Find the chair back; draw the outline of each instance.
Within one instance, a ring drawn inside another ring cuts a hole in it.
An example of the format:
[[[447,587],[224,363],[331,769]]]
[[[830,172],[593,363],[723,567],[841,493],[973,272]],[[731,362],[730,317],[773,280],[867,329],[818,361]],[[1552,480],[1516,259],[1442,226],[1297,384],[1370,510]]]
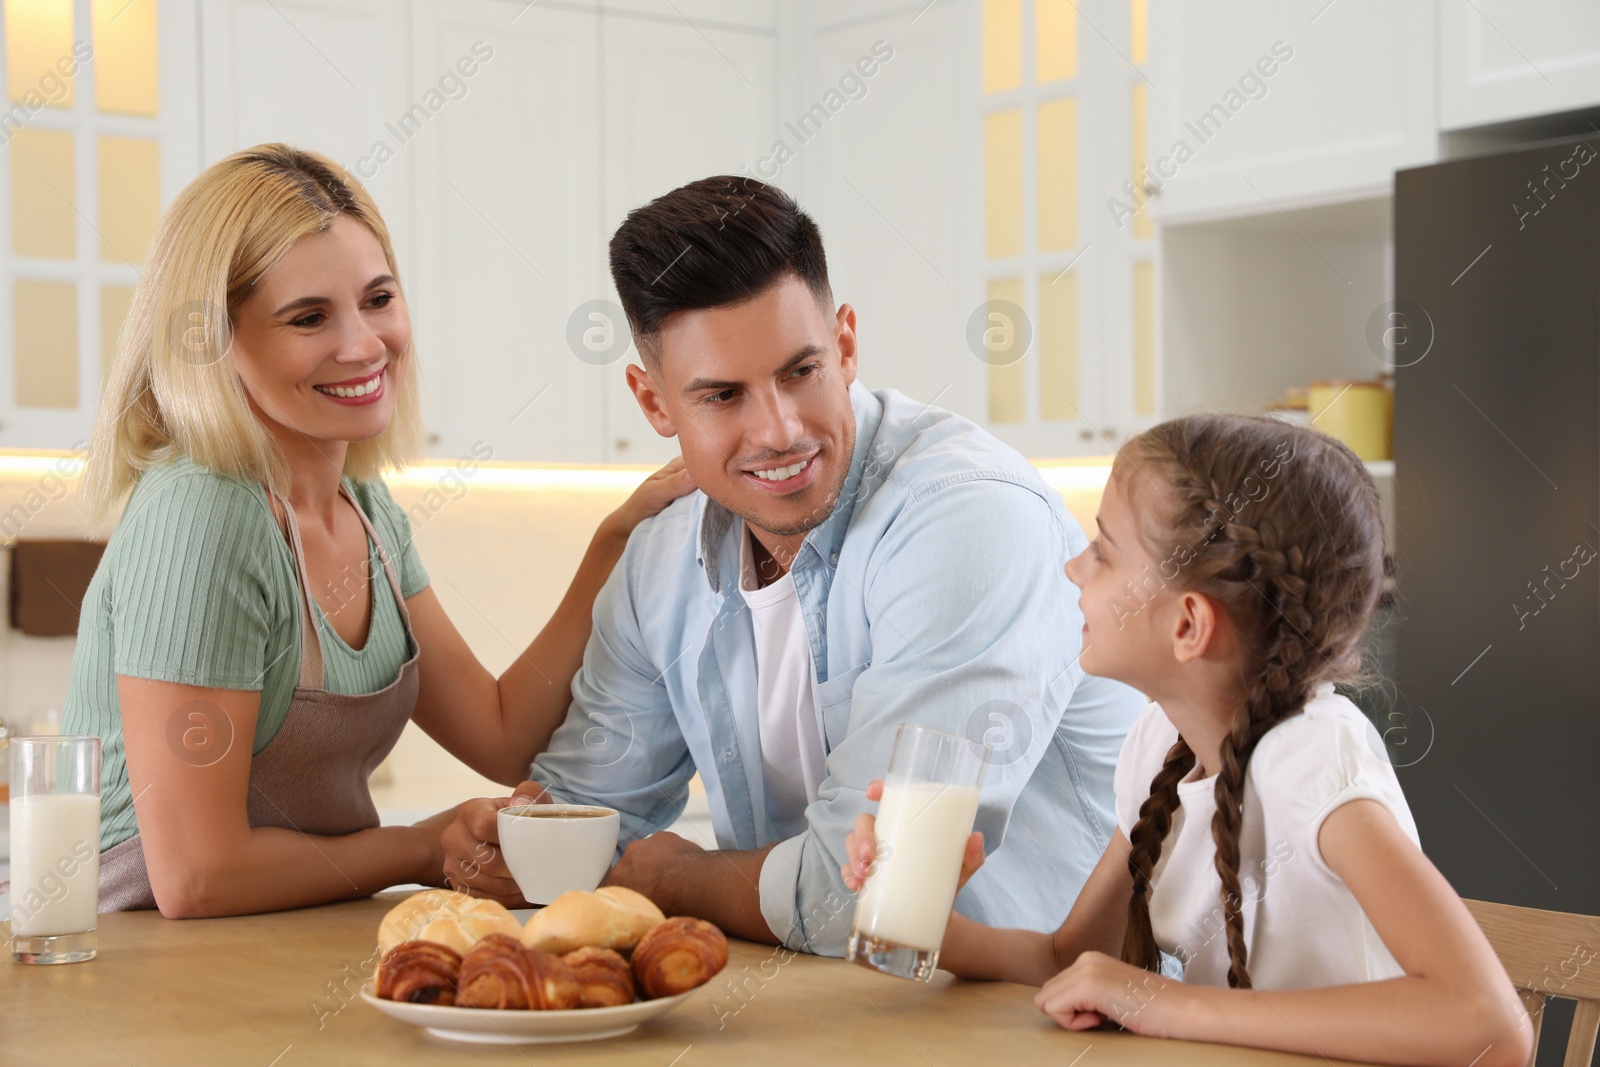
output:
[[[1464,901],[1492,945],[1525,1006],[1534,1030],[1534,1051],[1528,1063],[1532,1067],[1537,1050],[1545,1005],[1549,996],[1570,999],[1578,1002],[1566,1049],[1564,1067],[1589,1067],[1600,1031],[1600,917],[1519,907],[1505,904],[1468,900]]]

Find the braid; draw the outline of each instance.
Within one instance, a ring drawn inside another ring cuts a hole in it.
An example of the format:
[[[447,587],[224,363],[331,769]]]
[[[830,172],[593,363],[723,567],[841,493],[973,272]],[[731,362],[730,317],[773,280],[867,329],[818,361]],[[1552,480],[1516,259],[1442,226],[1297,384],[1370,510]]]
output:
[[[1128,866],[1134,884],[1122,957],[1124,961],[1151,971],[1159,970],[1159,952],[1149,914],[1149,899],[1152,873],[1161,853],[1164,840],[1171,827],[1172,817],[1179,803],[1177,786],[1195,765],[1195,755],[1181,736],[1168,752],[1164,765],[1152,782],[1149,796],[1141,806],[1138,821],[1131,830]]]
[[[1238,841],[1242,817],[1244,784],[1249,759],[1257,742],[1274,723],[1273,702],[1264,684],[1258,684],[1251,695],[1245,715],[1240,715],[1221,750],[1221,763],[1214,791],[1215,811],[1212,821],[1212,833],[1215,846],[1214,866],[1220,880],[1229,961],[1228,980],[1230,987],[1247,989],[1253,987],[1248,971],[1242,909],[1242,895],[1239,879],[1240,857]]]
[[[1239,522],[1225,526],[1227,539],[1240,547],[1249,572],[1247,580],[1271,609],[1265,620],[1268,645],[1257,681],[1250,685],[1244,713],[1237,717],[1221,750],[1221,765],[1217,775],[1212,833],[1216,851],[1214,865],[1219,877],[1229,959],[1229,987],[1251,988],[1243,923],[1238,840],[1241,826],[1246,772],[1256,744],[1274,725],[1302,711],[1311,686],[1304,665],[1312,621],[1304,599],[1308,586],[1301,574],[1306,559],[1298,546],[1282,552],[1270,546],[1275,532],[1269,527],[1264,537],[1260,529]]]

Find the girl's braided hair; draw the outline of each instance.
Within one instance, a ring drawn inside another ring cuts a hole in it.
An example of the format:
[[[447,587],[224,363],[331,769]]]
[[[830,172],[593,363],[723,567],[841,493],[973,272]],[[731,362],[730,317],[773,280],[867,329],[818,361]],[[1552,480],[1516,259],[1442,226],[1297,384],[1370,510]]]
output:
[[[1229,956],[1229,986],[1250,988],[1239,879],[1239,836],[1246,769],[1255,746],[1274,725],[1300,712],[1318,684],[1360,675],[1362,638],[1382,591],[1384,540],[1377,490],[1365,467],[1345,445],[1318,432],[1265,418],[1207,413],[1165,422],[1133,438],[1120,450],[1112,473],[1131,494],[1147,496],[1140,538],[1163,565],[1162,577],[1178,589],[1204,594],[1225,612],[1236,628],[1244,655],[1239,667],[1244,696],[1223,747],[1215,785],[1216,812],[1212,824]],[[1129,867],[1134,885],[1122,959],[1147,969],[1159,970],[1159,953],[1150,921],[1150,880],[1179,802],[1177,787],[1195,765],[1195,755],[1181,737],[1168,753],[1130,835]]]

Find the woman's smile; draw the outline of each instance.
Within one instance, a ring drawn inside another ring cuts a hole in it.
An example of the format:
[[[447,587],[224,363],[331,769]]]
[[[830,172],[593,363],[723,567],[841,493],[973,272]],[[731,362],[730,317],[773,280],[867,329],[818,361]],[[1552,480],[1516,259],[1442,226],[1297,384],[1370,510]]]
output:
[[[386,365],[363,377],[347,379],[338,382],[314,385],[313,389],[335,403],[351,406],[374,404],[384,396],[386,382]]]

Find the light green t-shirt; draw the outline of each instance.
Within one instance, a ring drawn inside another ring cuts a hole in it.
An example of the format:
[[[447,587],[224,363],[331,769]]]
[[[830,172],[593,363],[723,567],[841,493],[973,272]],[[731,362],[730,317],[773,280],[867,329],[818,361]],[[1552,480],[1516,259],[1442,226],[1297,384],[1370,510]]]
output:
[[[228,689],[259,691],[262,698],[251,753],[263,750],[283,724],[299,677],[302,630],[297,572],[285,537],[274,517],[264,487],[217,474],[182,457],[146,473],[137,484],[85,596],[63,722],[64,732],[103,738],[101,849],[109,848],[138,832],[123,745],[116,676],[120,675]],[[403,623],[375,547],[369,544],[370,627],[365,647],[354,651],[338,636],[314,602],[314,612],[324,651],[324,689],[338,694],[368,694],[392,684],[408,656]],[[403,596],[409,598],[430,584],[412,542],[409,522],[382,483],[345,480],[345,485],[373,525],[395,565]]]

